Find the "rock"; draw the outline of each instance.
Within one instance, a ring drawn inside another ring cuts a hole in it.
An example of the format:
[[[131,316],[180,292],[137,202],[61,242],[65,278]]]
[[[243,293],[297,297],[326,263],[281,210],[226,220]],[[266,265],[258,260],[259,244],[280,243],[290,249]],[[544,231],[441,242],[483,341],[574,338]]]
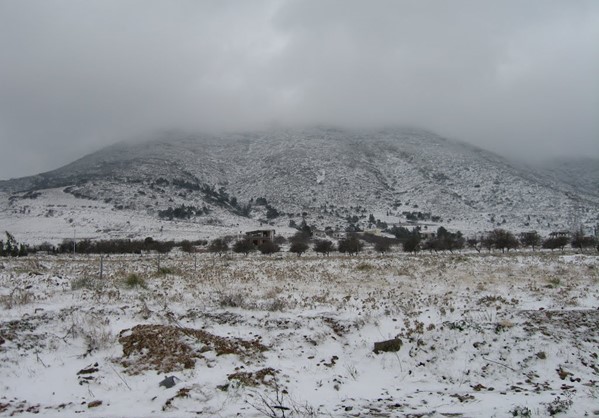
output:
[[[174,376],[166,376],[159,384],[159,386],[163,386],[168,389],[171,388],[176,385],[175,379],[179,379]]]
[[[85,367],[87,368],[81,369],[78,373],[77,371],[77,375],[90,374],[94,373],[100,370],[98,368],[98,363],[95,363],[95,364]]]
[[[100,400],[96,400],[92,401],[87,404],[88,408],[92,408],[100,406],[103,402]]]
[[[380,352],[395,352],[399,351],[402,345],[402,341],[397,338],[389,340],[374,343],[374,348],[373,353],[378,354]]]

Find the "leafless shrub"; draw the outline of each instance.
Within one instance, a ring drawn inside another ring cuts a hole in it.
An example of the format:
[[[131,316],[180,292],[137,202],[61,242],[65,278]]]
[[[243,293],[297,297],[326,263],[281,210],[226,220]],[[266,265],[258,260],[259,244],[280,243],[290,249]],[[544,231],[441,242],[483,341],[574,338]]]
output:
[[[71,290],[75,291],[77,290],[84,289],[93,290],[97,289],[99,284],[93,279],[89,277],[85,276],[74,279],[74,280],[71,281]]]
[[[138,287],[147,288],[146,283],[144,279],[136,273],[131,273],[125,278],[124,282],[127,287],[132,288]]]
[[[374,268],[371,264],[363,262],[356,266],[356,270],[361,271],[369,271],[373,269]]]
[[[264,392],[253,392],[247,395],[253,399],[245,401],[256,410],[265,416],[271,418],[311,417],[319,416],[319,410],[305,403],[301,403],[294,400],[285,388],[281,388],[278,384],[276,379],[272,383],[273,391],[271,394]]]
[[[0,302],[4,307],[6,309],[11,309],[16,306],[26,305],[32,302],[35,298],[33,293],[25,289],[19,287],[15,287],[8,295],[4,295],[0,296]]]
[[[240,293],[220,293],[218,297],[218,304],[222,307],[240,308],[244,306],[244,296]]]
[[[552,416],[565,412],[569,409],[573,402],[569,396],[565,399],[561,399],[558,395],[551,403],[546,404],[547,411],[551,417]]]
[[[274,299],[269,301],[264,304],[263,309],[271,312],[278,311],[282,311],[286,309],[288,305],[287,301],[285,299],[281,298],[276,298]]]
[[[73,312],[70,317],[70,324],[62,340],[67,340],[67,338],[81,338],[85,341],[87,348],[83,356],[86,356],[94,351],[109,347],[114,341],[114,336],[111,331],[109,325],[109,320],[94,313],[83,313]]]

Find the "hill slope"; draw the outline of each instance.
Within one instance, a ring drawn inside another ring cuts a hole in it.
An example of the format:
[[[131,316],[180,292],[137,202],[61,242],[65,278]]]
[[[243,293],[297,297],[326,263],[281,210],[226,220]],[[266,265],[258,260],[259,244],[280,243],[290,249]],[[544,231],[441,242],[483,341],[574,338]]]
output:
[[[418,219],[425,227],[435,228],[440,224],[470,232],[487,230],[500,226],[517,230],[525,229],[552,230],[580,224],[594,225],[597,221],[598,195],[563,181],[557,175],[516,166],[501,157],[472,146],[445,139],[429,132],[411,129],[392,129],[372,131],[345,131],[330,127],[215,136],[168,133],[145,143],[115,145],[85,157],[57,170],[26,178],[0,182],[2,219],[26,219],[48,217],[48,205],[61,205],[61,194],[75,196],[88,210],[96,207],[99,212],[85,215],[98,235],[105,228],[102,223],[120,217],[138,219],[141,215],[150,230],[169,229],[176,219],[196,234],[207,225],[235,230],[268,221],[279,227],[288,225],[290,220],[300,222],[303,213],[311,224],[343,229],[352,224],[364,228],[371,213],[378,219],[391,223]],[[86,225],[76,211],[58,218]],[[51,190],[53,203],[46,200]],[[144,234],[134,229],[129,235]]]

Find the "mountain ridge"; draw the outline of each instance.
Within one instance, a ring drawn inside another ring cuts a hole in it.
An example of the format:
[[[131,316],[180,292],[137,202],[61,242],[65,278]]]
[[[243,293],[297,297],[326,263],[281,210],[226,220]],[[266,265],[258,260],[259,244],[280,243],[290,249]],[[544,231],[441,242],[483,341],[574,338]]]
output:
[[[77,197],[112,205],[113,209],[133,211],[160,218],[168,209],[192,208],[189,220],[201,223],[219,213],[219,219],[245,217],[258,223],[271,223],[279,227],[308,218],[314,225],[339,229],[369,227],[367,219],[371,213],[383,222],[399,223],[417,220],[432,227],[438,224],[474,232],[501,226],[515,230],[572,228],[577,223],[592,226],[599,220],[596,209],[599,197],[592,189],[561,181],[556,173],[522,166],[475,146],[448,139],[427,131],[410,128],[389,128],[377,130],[347,130],[331,127],[314,127],[219,135],[206,135],[171,132],[142,143],[119,143],[88,155],[56,170],[34,176],[0,182],[0,189],[15,204],[20,196],[58,188]],[[265,199],[267,205],[255,203],[258,198]],[[269,208],[279,216],[266,216]]]

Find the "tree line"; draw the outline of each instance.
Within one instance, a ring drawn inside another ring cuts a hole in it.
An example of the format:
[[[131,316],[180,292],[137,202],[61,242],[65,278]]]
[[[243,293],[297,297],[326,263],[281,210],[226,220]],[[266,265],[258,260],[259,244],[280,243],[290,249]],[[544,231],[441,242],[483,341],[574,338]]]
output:
[[[64,239],[60,244],[56,245],[46,242],[36,246],[32,246],[22,243],[18,243],[14,236],[6,231],[6,240],[0,240],[0,256],[9,256],[18,257],[41,252],[52,254],[76,253],[81,254],[138,254],[152,252],[163,253],[169,253],[173,248],[178,247],[185,252],[194,252],[197,246],[204,246],[209,243],[204,240],[188,241],[190,240],[176,241],[161,241],[148,237],[142,240],[122,239],[98,240],[83,239],[76,241],[72,239]]]
[[[570,236],[558,235],[543,238],[535,231],[521,233],[517,236],[513,233],[504,229],[496,229],[478,237],[465,238],[460,231],[452,232],[443,227],[439,227],[435,234],[425,234],[417,229],[412,230],[402,227],[395,227],[392,231],[396,238],[367,234],[350,233],[335,244],[332,240],[313,238],[310,228],[300,228],[296,234],[289,238],[289,252],[294,253],[300,256],[311,249],[315,253],[327,256],[334,252],[351,255],[357,254],[363,250],[365,243],[370,244],[374,250],[382,254],[391,251],[392,247],[400,247],[404,252],[413,253],[424,251],[432,253],[447,252],[451,253],[469,248],[480,253],[484,250],[489,252],[496,251],[507,252],[521,248],[529,248],[534,251],[540,248],[552,250],[558,249],[564,251],[568,245],[583,252],[589,248],[594,248],[599,252],[599,243],[594,236],[584,235],[580,230]],[[287,240],[279,235],[274,242],[266,241],[257,246],[248,238],[243,238],[233,242],[231,238],[218,238],[210,242],[207,248],[209,252],[222,255],[230,251],[247,255],[257,250],[263,254],[273,254],[281,251],[281,247]]]
[[[567,245],[582,252],[591,248],[599,249],[599,243],[596,237],[584,234],[581,229],[570,235],[556,234],[543,238],[535,231],[521,233],[517,236],[513,233],[504,229],[496,229],[480,236],[465,238],[460,231],[452,232],[443,227],[439,227],[434,235],[423,233],[418,229],[409,230],[404,227],[395,227],[390,230],[393,234],[394,238],[365,233],[350,233],[336,243],[332,240],[324,238],[314,238],[311,228],[303,222],[295,234],[288,239],[278,235],[273,241],[267,240],[255,246],[249,236],[235,241],[232,237],[217,238],[209,242],[204,240],[160,241],[148,237],[143,240],[120,239],[104,240],[93,240],[85,239],[75,242],[71,239],[66,239],[56,246],[46,242],[35,247],[19,243],[11,233],[5,232],[6,240],[0,240],[0,257],[18,257],[42,251],[57,254],[74,252],[84,254],[139,254],[145,252],[167,253],[177,246],[184,252],[195,252],[199,246],[204,246],[208,252],[223,255],[230,251],[247,255],[255,251],[265,254],[272,254],[280,252],[283,244],[289,243],[288,251],[300,256],[310,250],[327,257],[334,252],[351,255],[359,254],[367,243],[377,252],[383,254],[389,252],[394,247],[399,247],[403,252],[413,253],[428,251],[432,253],[461,251],[467,248],[480,253],[484,251],[499,251],[503,253],[520,248],[559,250],[564,251]]]

